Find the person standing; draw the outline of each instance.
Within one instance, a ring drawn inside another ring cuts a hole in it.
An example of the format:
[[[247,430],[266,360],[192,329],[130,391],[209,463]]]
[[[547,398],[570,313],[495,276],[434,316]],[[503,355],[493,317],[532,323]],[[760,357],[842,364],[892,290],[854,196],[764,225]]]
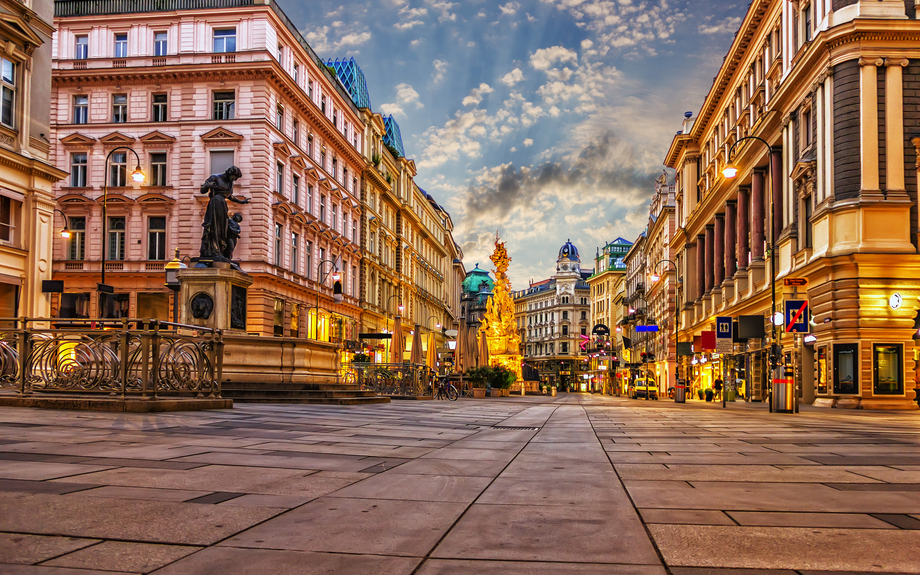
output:
[[[717,400],[721,401],[722,397],[723,387],[723,381],[720,377],[714,380],[713,389],[715,393]]]

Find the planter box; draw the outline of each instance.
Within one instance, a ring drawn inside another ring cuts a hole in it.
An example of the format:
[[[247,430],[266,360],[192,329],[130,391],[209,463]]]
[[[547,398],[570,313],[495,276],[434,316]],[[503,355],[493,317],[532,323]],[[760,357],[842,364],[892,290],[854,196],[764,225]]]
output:
[[[472,389],[473,393],[473,397],[478,399],[485,398],[486,391],[485,388],[474,388]]]
[[[510,397],[510,389],[502,389],[502,396],[505,397]]]
[[[502,390],[498,389],[491,389],[490,392],[490,397],[502,397]]]

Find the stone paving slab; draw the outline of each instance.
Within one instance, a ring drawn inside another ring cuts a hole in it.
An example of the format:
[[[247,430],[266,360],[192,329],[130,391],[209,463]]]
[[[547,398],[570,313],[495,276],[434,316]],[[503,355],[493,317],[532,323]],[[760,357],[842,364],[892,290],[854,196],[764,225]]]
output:
[[[224,547],[211,547],[187,557],[162,569],[155,571],[156,575],[186,575],[190,573],[202,575],[225,575],[231,573],[241,575],[305,575],[339,573],[350,575],[410,575],[421,560],[420,558],[383,556],[364,554],[356,555],[279,550],[243,549]]]
[[[430,559],[417,571],[418,575],[468,575],[472,574],[483,575],[550,575],[555,574],[568,575],[665,575],[664,567],[633,565],[592,564],[581,564],[545,562],[452,560]]]
[[[106,541],[99,544],[88,547],[43,563],[43,566],[112,571],[119,571],[147,573],[198,551],[200,547],[149,544],[114,541]]]
[[[740,525],[745,526],[809,527],[861,529],[894,529],[893,525],[866,514],[830,513],[795,513],[785,512],[773,513],[738,511],[727,511],[727,515]]]
[[[89,546],[97,544],[101,540],[67,537],[39,536],[35,535],[8,533],[0,533],[0,562],[7,564],[22,564],[27,565],[44,561]],[[0,572],[5,572],[6,567],[0,565]]]

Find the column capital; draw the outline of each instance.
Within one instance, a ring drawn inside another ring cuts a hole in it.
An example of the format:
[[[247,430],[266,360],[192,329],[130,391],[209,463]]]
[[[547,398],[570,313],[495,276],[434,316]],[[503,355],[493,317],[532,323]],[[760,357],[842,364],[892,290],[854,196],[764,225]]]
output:
[[[868,58],[862,57],[857,61],[860,67],[868,66],[872,66],[879,67],[885,65],[885,60],[879,57],[877,58]]]
[[[894,58],[885,58],[885,65],[891,67],[907,67],[911,61],[909,59],[901,57]]]

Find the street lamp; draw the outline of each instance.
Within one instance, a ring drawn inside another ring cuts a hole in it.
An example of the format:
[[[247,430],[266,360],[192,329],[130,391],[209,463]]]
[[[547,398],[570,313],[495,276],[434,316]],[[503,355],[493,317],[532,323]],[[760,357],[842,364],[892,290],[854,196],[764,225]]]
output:
[[[772,212],[775,208],[771,200],[770,239],[769,247],[771,267],[771,346],[769,355],[771,368],[774,372],[772,378],[776,380],[779,356],[777,345],[777,333],[776,284],[776,251],[775,247],[776,235],[776,227]],[[727,158],[731,160],[736,147],[740,143],[746,140],[756,140],[764,144],[768,148],[771,179],[771,187],[775,190],[778,184],[774,174],[774,149],[766,140],[756,136],[745,136],[734,142],[729,150]],[[722,172],[724,177],[730,179],[736,177],[739,168],[728,162]],[[773,398],[771,392],[770,405],[772,411]]]
[[[679,305],[679,295],[676,285],[675,287],[675,310],[674,314],[675,330],[675,348],[676,368],[677,372],[675,374],[676,378],[679,379],[679,368],[680,366],[678,352],[677,350],[679,342],[679,320],[680,316]],[[662,259],[653,266],[654,271],[651,277],[653,282],[657,282],[661,277],[657,272],[658,268],[663,264],[669,264],[674,267],[675,272],[679,271],[677,264],[673,261],[668,259]],[[675,380],[675,399],[678,393],[676,393],[678,382]]]
[[[54,208],[54,212],[60,213],[64,220],[64,225],[60,234],[61,238],[66,239],[70,239],[71,235],[69,223],[69,219],[65,213],[59,208]]]
[[[323,286],[330,273],[334,272],[333,277],[333,281],[339,281],[338,277],[337,260],[327,260],[329,259],[320,261],[317,265],[316,277],[319,278],[319,284]],[[319,289],[316,290],[315,323],[315,339],[319,340]],[[320,276],[320,271],[323,265],[323,264],[332,264],[333,267],[326,271],[325,275]]]
[[[179,248],[176,246],[174,259],[164,265],[165,274],[165,286],[172,290],[174,295],[173,323],[178,325],[179,292],[181,284],[177,276],[178,271],[187,268],[186,264],[182,262],[179,256]]]
[[[102,294],[109,294],[114,293],[113,288],[105,284],[105,271],[107,256],[108,233],[107,208],[107,193],[110,176],[109,171],[109,160],[114,153],[120,150],[127,150],[134,154],[136,161],[136,167],[131,176],[132,181],[139,184],[145,182],[145,176],[140,166],[140,160],[136,151],[127,146],[119,146],[112,149],[107,155],[104,164],[103,183],[103,195],[102,218],[103,220],[101,282],[98,286],[98,290],[100,293],[100,304],[102,301]]]

